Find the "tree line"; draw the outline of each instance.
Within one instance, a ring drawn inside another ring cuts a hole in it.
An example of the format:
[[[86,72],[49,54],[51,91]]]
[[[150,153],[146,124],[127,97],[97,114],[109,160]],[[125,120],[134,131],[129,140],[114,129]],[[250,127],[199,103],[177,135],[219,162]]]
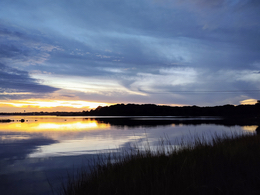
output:
[[[119,104],[108,106],[102,107],[100,106],[95,109],[88,111],[83,111],[84,115],[89,116],[147,116],[249,116],[247,117],[254,116],[260,116],[260,99],[255,105],[238,105],[238,106],[227,104],[229,105],[216,106],[210,107],[188,106],[178,107],[166,106],[151,104]]]

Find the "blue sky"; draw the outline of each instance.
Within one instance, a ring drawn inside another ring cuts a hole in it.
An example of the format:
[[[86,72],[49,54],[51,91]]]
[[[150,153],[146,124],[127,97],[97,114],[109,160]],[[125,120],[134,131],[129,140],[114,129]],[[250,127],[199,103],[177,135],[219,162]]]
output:
[[[80,100],[93,102],[114,103],[149,103],[173,105],[209,105],[238,104],[245,99],[260,99],[260,0],[124,0],[11,0],[1,0],[0,5],[0,100],[7,101],[33,99],[38,100]]]

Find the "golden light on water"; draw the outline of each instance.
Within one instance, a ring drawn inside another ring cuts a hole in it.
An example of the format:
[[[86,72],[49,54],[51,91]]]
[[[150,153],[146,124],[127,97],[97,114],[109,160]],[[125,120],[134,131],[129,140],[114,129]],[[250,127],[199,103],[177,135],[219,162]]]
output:
[[[254,132],[257,128],[259,126],[255,125],[251,125],[253,126],[243,126],[242,129],[246,131]]]
[[[24,123],[18,122],[5,123],[1,123],[0,127],[0,131],[5,131],[26,132],[57,132],[76,131],[85,131],[99,129],[99,130],[106,129],[110,128],[110,125],[102,123],[100,123],[97,121],[93,119],[83,120],[69,120],[67,121],[59,119],[60,120],[54,119],[51,121],[49,120],[45,122],[46,121],[39,121],[25,122]]]
[[[42,123],[36,126],[35,128],[41,130],[45,129],[52,130],[63,130],[61,131],[68,130],[76,130],[89,129],[102,128],[103,125],[99,124],[95,121],[88,121],[87,123],[79,122],[71,122],[67,124],[65,123]]]

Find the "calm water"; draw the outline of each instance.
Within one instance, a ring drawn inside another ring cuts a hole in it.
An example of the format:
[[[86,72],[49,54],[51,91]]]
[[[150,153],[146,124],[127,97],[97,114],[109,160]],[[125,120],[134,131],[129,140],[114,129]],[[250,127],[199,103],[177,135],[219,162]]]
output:
[[[36,116],[0,116],[0,119],[10,119],[15,121],[8,123],[0,123],[0,194],[52,194],[49,181],[56,190],[60,184],[62,177],[66,177],[67,172],[71,172],[84,164],[88,159],[92,159],[98,152],[104,152],[113,150],[118,148],[127,147],[131,144],[135,143],[140,144],[145,143],[148,139],[151,146],[156,146],[158,143],[158,139],[167,136],[173,144],[177,144],[179,139],[188,140],[194,135],[199,136],[203,135],[209,139],[212,135],[216,134],[220,135],[225,134],[254,132],[257,126],[226,126],[212,123],[208,124],[203,124],[205,119],[212,120],[212,118],[195,118],[198,121],[202,121],[201,125],[199,122],[186,124],[183,124],[179,121],[195,120],[192,118],[178,118],[179,122],[176,123],[176,118],[168,117],[120,117],[116,118],[106,117],[94,117],[90,118],[76,117]],[[25,122],[20,122],[21,119],[25,119]]]

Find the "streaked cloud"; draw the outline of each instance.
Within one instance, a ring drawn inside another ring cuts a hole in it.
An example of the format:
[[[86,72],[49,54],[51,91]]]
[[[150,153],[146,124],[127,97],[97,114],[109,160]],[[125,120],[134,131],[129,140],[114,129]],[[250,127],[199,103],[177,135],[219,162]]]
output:
[[[46,85],[40,84],[39,80],[31,78],[28,73],[28,72],[9,67],[1,63],[0,64],[0,91],[2,96],[5,95],[9,94],[9,95],[13,93],[13,94],[17,95],[21,94],[40,93],[51,93],[59,89],[57,88]],[[21,93],[21,92],[25,92],[26,93]]]
[[[260,40],[259,36],[260,24],[260,4],[255,0],[179,0],[175,1],[169,0],[132,0],[68,1],[55,0],[51,1],[13,0],[15,1],[1,0],[0,5],[0,72],[2,81],[0,85],[0,98],[12,100],[36,98],[51,98],[57,100],[81,100],[116,103],[121,102],[169,104],[187,104],[210,105],[231,103],[236,104],[246,99],[257,99],[259,95],[259,76],[260,68],[259,64]]]

